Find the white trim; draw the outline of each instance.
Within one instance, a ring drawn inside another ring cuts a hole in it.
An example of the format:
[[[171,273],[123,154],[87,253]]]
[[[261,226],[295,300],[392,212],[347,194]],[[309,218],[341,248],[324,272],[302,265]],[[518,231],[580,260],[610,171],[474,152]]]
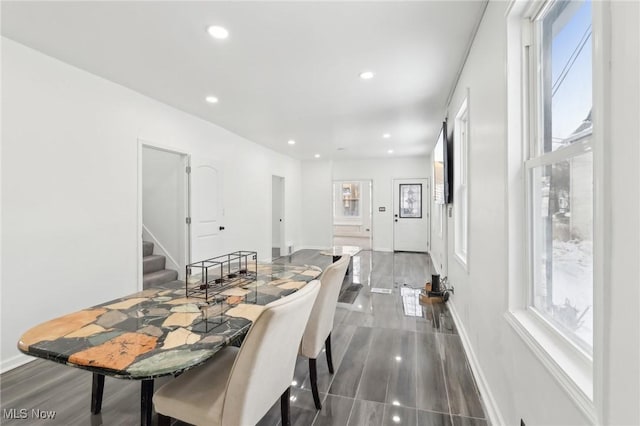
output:
[[[141,138],[137,138],[137,221],[137,250],[137,257],[139,260],[137,268],[137,286],[139,291],[143,290],[143,267],[142,263],[143,251],[143,239],[144,237],[142,203],[142,151],[143,147],[147,147],[167,152],[178,154],[184,157],[185,163],[185,167],[191,166],[191,155],[189,152],[167,145],[157,143]],[[191,262],[191,235],[190,225],[185,224],[184,247],[184,253],[180,253],[184,258],[185,266]],[[191,216],[191,201],[190,174],[185,179],[186,184],[185,193],[185,214],[187,217]],[[163,247],[164,255],[171,259],[172,263],[177,264]],[[182,276],[182,267],[177,268],[179,277]],[[146,229],[151,236],[153,234]],[[159,241],[157,245],[161,246]]]
[[[292,254],[293,254],[301,250],[326,250],[330,248],[330,246],[323,246],[309,245],[305,245],[297,248]]]
[[[611,2],[592,2],[593,75],[593,146],[593,254],[594,258],[593,273],[593,305],[594,309],[593,338],[593,383],[594,393],[593,398],[596,414],[600,424],[604,424],[605,381],[604,377],[605,347],[605,277],[610,275],[610,263],[605,261],[607,252],[611,248],[605,246],[607,230],[606,224],[610,221],[611,193],[604,188],[611,188],[610,177],[605,174],[605,163],[609,160],[605,156],[605,141],[610,140],[611,110],[610,90],[611,86],[610,61],[611,43]]]
[[[542,154],[536,157],[525,161],[526,168],[531,168],[549,165],[575,157],[592,151],[592,139],[587,135],[583,140],[574,143],[565,147],[560,148],[554,151]]]
[[[460,257],[458,253],[454,251],[454,258],[458,263],[461,268],[466,272],[469,273],[469,269],[467,261],[466,261]]]
[[[384,247],[382,248],[375,248],[371,249],[374,251],[389,252],[393,252],[395,251],[391,248]]]
[[[465,96],[459,108],[454,120],[454,130],[453,150],[454,170],[453,179],[454,191],[453,201],[455,210],[453,216],[453,247],[454,257],[467,273],[469,272],[468,262],[469,252],[469,228],[470,224],[469,203],[470,195],[469,186],[469,161],[470,131],[471,127],[470,120],[470,110],[469,106],[470,90],[467,86]],[[462,250],[460,238],[464,240],[465,251]],[[461,189],[464,188],[464,197],[460,197]],[[460,211],[463,203],[464,207],[464,212]],[[462,203],[456,206],[456,202]],[[464,213],[464,218],[460,217]]]
[[[503,314],[507,321],[540,361],[551,375],[561,386],[569,397],[585,416],[585,420],[592,424],[597,424],[597,414],[592,400],[593,390],[593,382],[591,369],[587,362],[576,362],[574,352],[568,349],[561,341],[562,337],[554,333],[548,333],[530,311],[518,310]]]
[[[484,374],[467,333],[459,316],[455,307],[455,304],[452,299],[448,304],[449,310],[457,329],[470,366],[477,385],[481,400],[483,402],[484,410],[491,425],[499,426],[508,424],[504,419],[488,382]]]
[[[137,189],[136,200],[137,230],[136,234],[137,256],[137,290],[142,291],[144,286],[143,281],[143,264],[142,260],[143,256],[143,239],[142,226],[143,222],[142,211],[142,153],[142,148],[144,144],[142,140],[138,138],[137,149]]]
[[[26,364],[36,360],[31,356],[23,354],[19,354],[2,361],[0,367],[0,374],[4,374],[5,372],[9,371]]]

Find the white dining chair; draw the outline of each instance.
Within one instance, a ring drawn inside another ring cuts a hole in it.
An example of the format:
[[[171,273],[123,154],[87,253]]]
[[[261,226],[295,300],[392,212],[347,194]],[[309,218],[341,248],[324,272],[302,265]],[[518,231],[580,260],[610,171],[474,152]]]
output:
[[[320,400],[317,383],[317,375],[316,360],[324,345],[326,351],[326,355],[329,372],[334,373],[331,350],[331,332],[333,328],[334,317],[340,291],[351,257],[346,253],[339,260],[328,266],[320,277],[321,285],[319,294],[315,302],[302,338],[300,353],[309,359],[309,366],[311,386],[315,405],[318,410],[322,408]]]
[[[228,346],[221,350],[203,365],[189,370],[158,389],[153,396],[153,402],[159,417],[158,425],[168,425],[171,417],[195,425],[210,425],[239,426],[254,425],[267,413],[280,395],[282,424],[289,425],[289,396],[300,341],[314,302],[320,289],[320,281],[314,280],[295,293],[268,304],[254,322],[240,348]]]

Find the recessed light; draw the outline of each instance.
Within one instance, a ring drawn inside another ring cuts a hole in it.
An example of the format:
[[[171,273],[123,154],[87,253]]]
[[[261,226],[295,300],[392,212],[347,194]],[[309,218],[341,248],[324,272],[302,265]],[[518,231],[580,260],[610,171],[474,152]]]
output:
[[[208,26],[207,31],[213,38],[218,39],[224,39],[228,38],[229,34],[228,30],[226,28],[219,26]]]
[[[320,158],[320,154],[315,154],[314,157],[316,158]]]
[[[401,422],[401,418],[397,415],[394,415],[392,418],[393,422],[395,423],[399,423]]]
[[[386,139],[387,139],[391,137],[392,136],[388,133],[385,133],[381,136]]]
[[[360,78],[366,80],[370,79],[374,77],[374,73],[371,71],[365,71],[359,74]]]
[[[296,141],[291,139],[292,140],[288,140],[288,144],[291,145],[295,145]]]
[[[207,96],[205,99],[208,103],[212,103],[213,104],[218,103],[218,98],[214,96]]]
[[[402,360],[401,356],[396,356],[395,359],[396,361],[400,362]]]
[[[390,154],[393,154],[394,152],[394,150],[393,149],[389,149],[387,152]]]

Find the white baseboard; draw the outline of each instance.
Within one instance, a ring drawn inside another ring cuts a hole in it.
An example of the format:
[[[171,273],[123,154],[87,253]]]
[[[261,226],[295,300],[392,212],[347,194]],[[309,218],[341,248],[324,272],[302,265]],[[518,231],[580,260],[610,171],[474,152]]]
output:
[[[373,249],[374,251],[387,252],[392,252],[395,251],[391,248],[381,247],[374,247]]]
[[[462,342],[465,351],[481,397],[488,420],[490,425],[498,426],[506,424],[483,372],[465,329],[455,307],[455,305],[450,299],[448,306]]]
[[[331,245],[325,246],[319,246],[307,245],[305,246],[301,246],[296,249],[294,253],[301,250],[327,250],[331,248],[332,247]]]
[[[0,364],[0,373],[2,374],[6,372],[21,366],[32,361],[35,361],[33,357],[22,354],[19,354],[4,360]]]

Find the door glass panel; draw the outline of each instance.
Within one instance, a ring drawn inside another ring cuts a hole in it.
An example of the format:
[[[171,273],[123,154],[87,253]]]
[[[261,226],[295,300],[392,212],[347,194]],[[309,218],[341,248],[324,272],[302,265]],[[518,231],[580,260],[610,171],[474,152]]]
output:
[[[400,209],[399,214],[401,218],[422,218],[422,184],[400,184],[400,189],[399,193],[400,195]]]

